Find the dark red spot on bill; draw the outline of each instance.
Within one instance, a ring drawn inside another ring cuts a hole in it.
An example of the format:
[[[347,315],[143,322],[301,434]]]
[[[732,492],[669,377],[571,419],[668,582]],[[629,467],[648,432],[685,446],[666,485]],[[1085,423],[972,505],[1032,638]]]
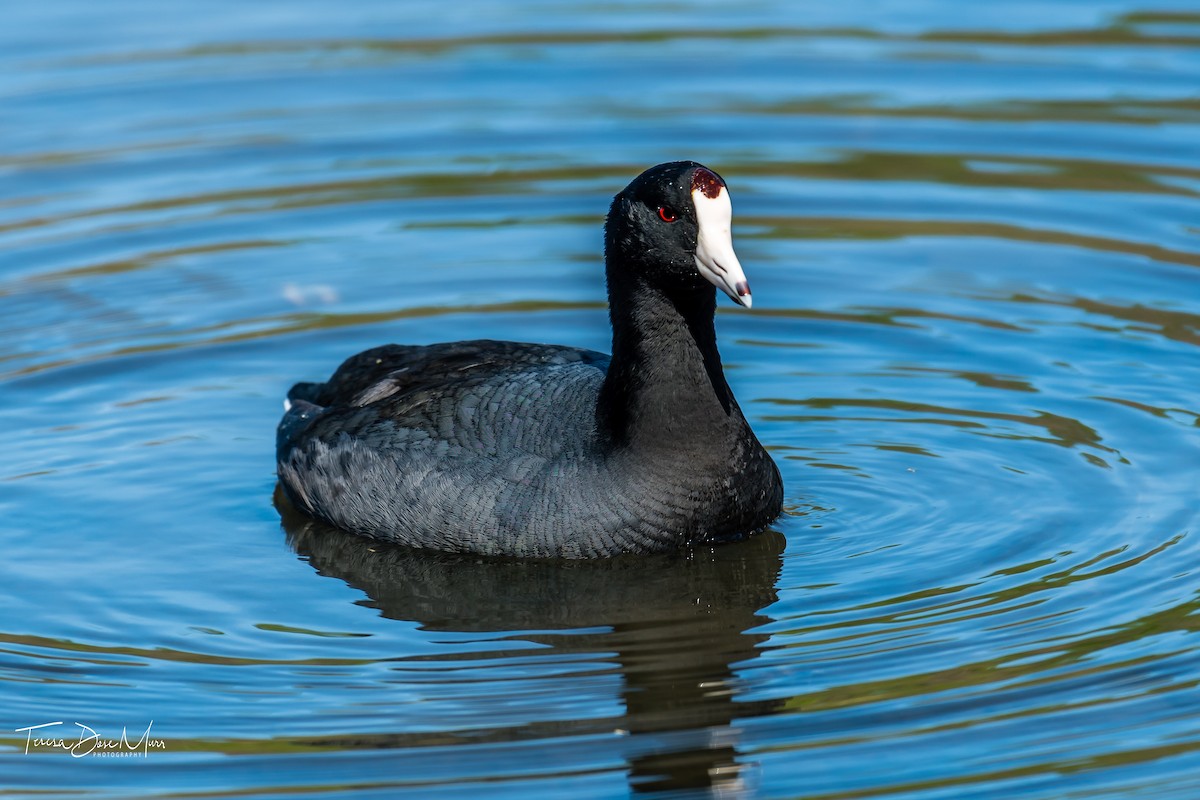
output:
[[[716,198],[725,186],[724,182],[719,176],[705,168],[701,167],[696,169],[693,175],[691,191],[702,191],[705,196],[709,198]]]

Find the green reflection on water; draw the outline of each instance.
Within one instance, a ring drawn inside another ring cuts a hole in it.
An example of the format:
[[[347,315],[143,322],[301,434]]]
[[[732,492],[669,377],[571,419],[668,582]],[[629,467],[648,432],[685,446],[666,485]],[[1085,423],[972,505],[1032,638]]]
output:
[[[933,419],[951,422],[945,418],[963,417],[1010,422],[1044,429],[1050,436],[1023,436],[993,433],[983,434],[1002,437],[1038,441],[1068,447],[1084,446],[1115,454],[1114,449],[1101,444],[1101,437],[1097,431],[1077,420],[1048,412],[1038,412],[1028,415],[958,408],[890,399],[850,398],[762,398],[758,402],[783,406],[799,406],[822,410],[841,408],[861,408],[891,410],[911,414],[934,414]],[[764,415],[762,419],[774,421],[822,421],[846,419],[851,420],[862,419],[837,415]],[[929,421],[923,418],[906,417],[900,420],[885,418],[867,418],[871,421]]]
[[[807,162],[775,162],[731,165],[726,169],[739,175],[878,181],[921,181],[956,185],[1005,187],[1047,190],[1099,191],[1197,196],[1197,192],[1183,186],[1157,180],[1155,175],[1200,181],[1200,169],[1166,164],[1149,164],[1072,158],[1023,156],[971,153],[929,153],[870,150],[846,150],[836,160]]]
[[[1170,123],[1193,123],[1200,120],[1200,101],[1190,97],[1167,99],[1120,98],[1109,100],[1079,100],[1075,99],[1037,100],[1008,99],[976,103],[898,105],[871,95],[845,95],[795,99],[773,103],[738,103],[731,106],[730,111],[749,114],[812,116],[864,116],[890,118],[936,118],[975,122],[1057,122],[1154,125]]]
[[[1200,253],[1175,250],[1157,245],[1105,237],[1042,229],[1028,228],[1012,224],[981,221],[917,220],[903,219],[873,219],[830,217],[781,218],[776,217],[741,217],[742,221],[749,225],[766,229],[741,234],[746,238],[830,239],[839,238],[868,240],[897,239],[909,236],[977,237],[1062,245],[1101,251],[1136,255],[1163,262],[1200,267]]]
[[[297,627],[273,623],[256,623],[254,627],[260,630],[272,632],[286,633],[327,638],[355,638],[368,637],[372,635],[368,633],[332,631],[322,631],[313,629]]]
[[[355,666],[376,663],[375,659],[329,658],[273,659],[242,657],[187,651],[164,647],[148,648],[89,644],[62,638],[0,632],[0,643],[15,648],[34,648],[62,653],[71,653],[70,661],[102,665],[142,665],[155,661],[161,661],[230,666],[279,665],[312,666]],[[63,657],[6,648],[6,652],[37,661]],[[106,655],[127,656],[137,660],[113,660],[93,657]]]
[[[1127,306],[1076,297],[1050,297],[1016,294],[1005,299],[1018,303],[1053,305],[1074,308],[1093,314],[1133,323],[1125,328],[1130,331],[1156,334],[1168,339],[1194,345],[1200,345],[1200,314],[1150,307],[1138,304]]]
[[[77,63],[92,64],[203,58],[257,57],[262,55],[340,53],[405,57],[431,57],[466,48],[658,44],[699,40],[740,42],[751,41],[831,39],[856,39],[892,43],[969,44],[1029,47],[1094,46],[1181,47],[1200,46],[1200,35],[1195,35],[1185,26],[1192,21],[1190,14],[1156,14],[1150,12],[1121,15],[1108,24],[1090,28],[1031,31],[997,30],[932,30],[910,33],[849,26],[835,27],[760,26],[697,28],[639,28],[620,30],[519,31],[443,37],[398,38],[281,39],[209,43],[179,49],[96,55],[78,59]],[[1179,30],[1158,30],[1164,24],[1179,26]],[[1142,25],[1156,27],[1148,30],[1138,29]]]
[[[148,252],[129,258],[119,259],[88,265],[38,273],[22,280],[27,283],[41,283],[126,273],[154,267],[166,262],[183,257],[264,248],[286,247],[295,244],[297,240],[236,240],[185,246]],[[10,293],[10,289],[0,286],[0,296]]]
[[[606,308],[606,304],[595,302],[518,301],[503,303],[471,305],[424,306],[376,312],[327,313],[310,312],[237,320],[166,334],[171,338],[167,341],[126,346],[76,357],[43,360],[0,375],[0,380],[16,378],[76,365],[143,354],[190,349],[270,338],[305,332],[377,324],[389,321],[457,314],[469,315],[511,313],[529,313],[570,310],[596,310]],[[24,358],[45,358],[53,353],[22,354]],[[233,333],[220,333],[234,328]]]

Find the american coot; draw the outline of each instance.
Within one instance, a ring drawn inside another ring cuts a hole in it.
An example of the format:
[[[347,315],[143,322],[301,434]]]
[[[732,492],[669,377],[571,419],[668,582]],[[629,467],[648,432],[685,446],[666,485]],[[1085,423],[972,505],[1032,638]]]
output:
[[[499,555],[579,558],[662,551],[746,537],[768,525],[781,511],[782,483],[777,467],[752,432],[723,375],[714,329],[715,286],[747,309],[751,304],[750,288],[731,244],[731,203],[722,177],[696,162],[672,162],[646,170],[614,198],[605,225],[606,272],[613,336],[612,355],[562,346],[478,340],[420,346],[385,345],[348,358],[326,383],[299,383],[291,389],[277,436],[278,473],[285,492],[299,510],[352,532],[415,547]]]

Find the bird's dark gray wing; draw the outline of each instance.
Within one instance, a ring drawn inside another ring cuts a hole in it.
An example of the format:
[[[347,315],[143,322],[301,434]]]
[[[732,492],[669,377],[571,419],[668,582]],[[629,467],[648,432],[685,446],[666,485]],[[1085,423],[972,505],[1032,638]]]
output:
[[[557,513],[551,501],[570,502],[563,488],[589,484],[588,470],[595,470],[595,402],[608,360],[602,354],[568,348],[506,343],[474,342],[421,348],[382,347],[347,360],[324,388],[309,395],[329,407],[296,396],[279,429],[279,475],[291,498],[303,508],[351,530],[383,538],[435,546],[516,552],[557,547],[544,530]]]
[[[483,375],[530,366],[575,363],[593,364],[605,370],[610,356],[594,351],[561,346],[489,340],[472,340],[423,346],[390,344],[373,348],[354,355],[342,363],[326,383],[296,383],[288,393],[289,401],[302,400],[320,406],[364,404],[390,394],[396,394],[423,387],[437,387],[462,379],[466,374]]]

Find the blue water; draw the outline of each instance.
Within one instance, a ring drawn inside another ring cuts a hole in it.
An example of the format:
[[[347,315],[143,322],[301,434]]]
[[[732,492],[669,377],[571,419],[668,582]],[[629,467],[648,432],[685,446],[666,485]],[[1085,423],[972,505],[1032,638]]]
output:
[[[203,3],[61,1],[6,9],[0,36],[0,426],[0,793],[32,797],[426,797],[1103,798],[1200,796],[1200,16],[1191,2],[885,3]],[[608,348],[599,226],[611,196],[648,164],[690,157],[721,171],[732,191],[737,251],[755,290],[753,312],[722,303],[717,324],[728,380],[785,475],[787,513],[767,535],[692,555],[576,564],[478,562],[390,549],[285,516],[274,508],[273,429],[289,384],[324,377],[347,355],[376,344],[486,337]],[[103,739],[148,737],[137,757],[30,747],[23,728],[49,723],[69,748],[85,724]]]

